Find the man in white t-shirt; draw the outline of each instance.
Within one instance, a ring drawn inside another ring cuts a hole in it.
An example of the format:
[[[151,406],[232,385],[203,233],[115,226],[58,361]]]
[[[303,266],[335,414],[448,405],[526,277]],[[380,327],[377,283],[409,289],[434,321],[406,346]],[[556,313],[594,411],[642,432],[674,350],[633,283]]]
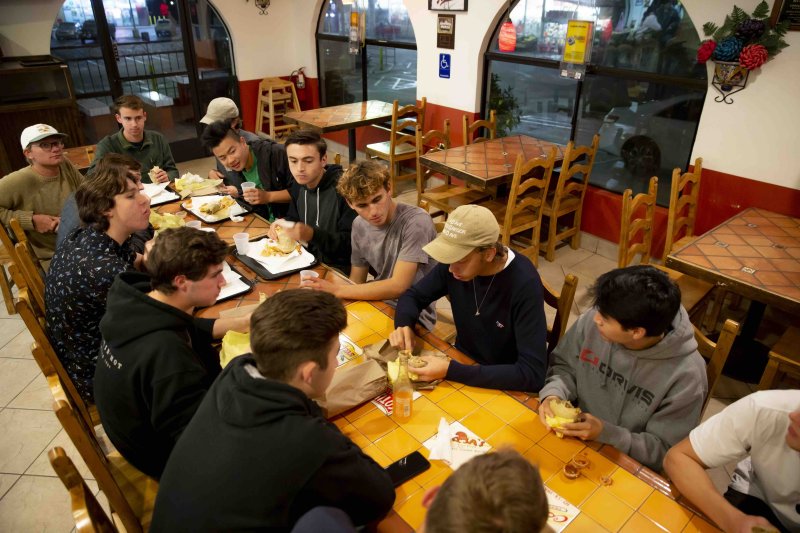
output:
[[[677,444],[667,453],[664,463],[665,469],[680,491],[725,531],[751,532],[754,526],[777,528],[782,531],[800,531],[800,390],[771,390],[754,393],[734,403],[693,430],[688,437]],[[716,491],[704,469],[721,466],[740,459],[724,497]]]

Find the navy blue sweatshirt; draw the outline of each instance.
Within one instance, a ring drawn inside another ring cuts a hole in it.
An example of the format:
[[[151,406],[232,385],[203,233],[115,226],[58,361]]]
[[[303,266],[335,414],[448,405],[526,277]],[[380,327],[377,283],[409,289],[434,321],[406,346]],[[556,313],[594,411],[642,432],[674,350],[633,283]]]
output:
[[[493,276],[480,276],[468,282],[458,281],[449,273],[447,264],[439,264],[421,280],[410,288],[399,298],[395,318],[395,327],[411,326],[415,324],[422,309],[443,296],[449,295],[457,334],[456,347],[476,361],[479,365],[464,365],[454,360],[450,363],[446,379],[477,387],[536,392],[543,385],[547,367],[546,332],[546,321],[543,304],[543,287],[538,273],[530,260],[517,253],[509,264],[491,280]],[[476,316],[476,294],[480,307],[480,315]]]

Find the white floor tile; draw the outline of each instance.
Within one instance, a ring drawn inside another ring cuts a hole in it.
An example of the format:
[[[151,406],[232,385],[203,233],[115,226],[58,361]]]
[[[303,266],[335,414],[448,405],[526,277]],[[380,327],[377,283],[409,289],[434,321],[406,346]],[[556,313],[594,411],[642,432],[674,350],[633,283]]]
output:
[[[596,253],[602,257],[612,260],[616,263],[618,259],[618,251],[619,249],[618,244],[602,239],[598,238]]]
[[[0,413],[0,466],[0,473],[23,474],[62,428],[53,412],[5,408]]]
[[[565,272],[570,267],[594,255],[590,252],[581,248],[574,250],[567,245],[557,249],[555,253],[554,263],[558,264],[565,268]]]
[[[0,474],[0,500],[6,493],[20,477],[19,475],[9,474]]]
[[[27,359],[2,358],[0,361],[0,406],[6,406],[31,383],[36,376],[41,373],[35,361]]]
[[[12,339],[3,346],[0,350],[0,358],[10,357],[12,358],[29,359],[33,359],[31,351],[31,346],[33,339],[29,331],[25,328]]]
[[[27,328],[22,320],[13,318],[6,318],[4,319],[0,319],[0,347],[3,347],[13,339],[21,332]]]
[[[25,532],[29,531],[65,533],[71,530],[75,525],[72,518],[69,493],[59,479],[55,477],[22,476],[13,486],[0,501],[0,530],[11,532]]]
[[[89,470],[77,449],[72,442],[66,432],[62,429],[52,440],[35,460],[31,466],[26,470],[25,475],[50,476],[55,476],[56,474],[49,461],[48,452],[57,446],[63,448],[85,480],[94,479],[94,477]]]
[[[17,395],[7,406],[11,408],[28,409],[47,411],[52,411],[53,397],[46,379],[40,372],[25,388],[22,392]]]

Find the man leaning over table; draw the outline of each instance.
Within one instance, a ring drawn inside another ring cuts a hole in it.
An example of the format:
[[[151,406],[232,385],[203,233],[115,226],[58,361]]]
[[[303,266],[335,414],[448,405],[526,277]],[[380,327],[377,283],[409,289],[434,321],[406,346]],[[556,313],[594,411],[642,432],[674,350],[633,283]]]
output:
[[[260,140],[262,137],[254,133],[242,129],[242,121],[239,110],[235,102],[229,98],[223,97],[219,97],[211,100],[208,105],[206,113],[199,121],[206,126],[216,122],[221,122],[228,123],[230,129],[231,129],[248,143]],[[209,170],[208,179],[223,179],[226,183],[230,183],[236,180],[237,176],[235,172],[225,166],[217,158],[217,164],[216,169]]]
[[[340,331],[346,326],[347,315],[340,300],[324,292],[296,289],[276,293],[259,306],[252,316],[250,342],[252,352],[233,359],[214,383],[174,449],[162,476],[150,531],[289,531],[298,519],[310,510],[325,505],[343,510],[359,526],[381,518],[391,509],[396,495],[389,475],[331,422],[327,421],[313,398],[323,398],[336,371]]]
[[[343,172],[341,165],[327,164],[327,144],[315,130],[295,130],[286,138],[285,147],[293,179],[289,187],[291,198],[286,220],[295,224],[284,226],[288,235],[298,241],[306,243],[309,251],[320,261],[349,275],[351,254],[351,230],[356,214],[337,190],[337,184]],[[276,222],[270,229],[269,236],[275,240],[276,234]]]
[[[142,165],[142,178],[145,183],[161,183],[175,180],[178,176],[178,171],[169,144],[162,134],[149,130],[145,130],[147,116],[142,99],[134,95],[123,95],[117,99],[112,107],[116,121],[121,125],[121,129],[116,133],[107,136],[98,143],[95,150],[95,157],[90,168],[89,173],[93,172],[96,162],[106,154],[110,152],[130,155]],[[157,171],[153,172],[155,167],[159,167]]]
[[[499,242],[499,226],[493,213],[484,206],[466,205],[455,209],[449,216],[441,234],[422,249],[440,264],[403,294],[398,301],[395,317],[396,330],[390,336],[391,345],[404,349],[413,350],[414,341],[413,327],[426,307],[446,295],[450,298],[457,335],[455,346],[479,364],[467,365],[449,359],[429,357],[427,366],[413,369],[423,380],[446,379],[478,387],[510,390],[535,391],[543,385],[547,364],[546,339],[546,323],[543,305],[543,287],[538,273],[528,257],[516,254]]]
[[[212,343],[230,330],[245,331],[249,324],[249,316],[237,318],[203,319],[192,316],[196,309],[214,304],[224,283],[223,265],[229,246],[214,233],[183,227],[160,232],[145,261],[150,275],[132,272],[122,273],[117,277],[108,294],[106,313],[100,323],[102,338],[94,379],[94,396],[103,427],[118,451],[134,466],[151,477],[159,478],[175,443],[193,415],[220,370],[219,356]]]
[[[372,160],[353,162],[339,180],[337,190],[359,216],[353,221],[351,236],[352,249],[350,279],[354,284],[336,283],[319,278],[303,281],[302,285],[332,293],[339,298],[357,300],[386,300],[392,307],[396,307],[398,297],[433,268],[436,262],[423,251],[423,247],[437,236],[431,216],[420,207],[397,203],[393,198],[390,175],[386,166]],[[434,303],[421,312],[420,323],[430,331],[436,322]],[[366,281],[369,273],[375,277],[371,282]]]
[[[732,404],[691,431],[690,435],[669,450],[664,461],[665,469],[682,494],[694,504],[726,532],[750,533],[755,526],[778,528],[783,532],[800,531],[800,389],[759,391],[743,398]],[[705,469],[723,466],[739,460],[725,495],[718,493]]]
[[[698,423],[708,387],[704,360],[698,352],[693,327],[681,302],[680,290],[663,271],[648,265],[638,265],[610,271],[600,276],[591,290],[594,300],[592,309],[582,314],[561,340],[553,352],[546,383],[539,393],[541,400],[539,415],[547,428],[546,417],[553,417],[550,402],[557,399],[570,400],[583,410],[579,422],[562,424],[557,431],[564,435],[609,444],[657,472],[661,470],[663,458],[668,448],[686,436]]]
[[[202,134],[201,141],[204,147],[211,151],[217,159],[219,163],[230,170],[224,178],[223,192],[234,197],[241,197],[255,208],[255,212],[264,218],[271,221],[286,214],[290,200],[288,187],[293,182],[284,146],[271,140],[259,138],[253,141],[248,141],[230,127],[229,121],[217,121],[208,125]],[[256,187],[243,191],[241,185],[247,182],[254,183]]]
[[[37,124],[24,129],[20,138],[23,154],[31,165],[7,175],[0,180],[0,222],[7,228],[12,218],[16,218],[22,227],[38,258],[43,261],[43,265],[46,269],[56,247],[56,234],[60,221],[59,215],[67,197],[76,190],[83,180],[81,174],[64,155],[64,134],[60,133],[53,127],[45,124]]]

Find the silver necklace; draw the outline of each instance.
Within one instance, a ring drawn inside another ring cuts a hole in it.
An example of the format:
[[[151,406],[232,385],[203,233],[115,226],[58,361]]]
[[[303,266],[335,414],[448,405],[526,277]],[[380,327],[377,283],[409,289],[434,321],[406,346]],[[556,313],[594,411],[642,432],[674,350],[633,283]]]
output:
[[[476,307],[476,311],[474,316],[480,316],[480,309],[486,298],[490,290],[496,275],[496,272],[492,277],[489,285],[486,292],[481,300],[480,304],[478,303],[477,296],[475,279],[473,277],[473,290],[475,303]]]

